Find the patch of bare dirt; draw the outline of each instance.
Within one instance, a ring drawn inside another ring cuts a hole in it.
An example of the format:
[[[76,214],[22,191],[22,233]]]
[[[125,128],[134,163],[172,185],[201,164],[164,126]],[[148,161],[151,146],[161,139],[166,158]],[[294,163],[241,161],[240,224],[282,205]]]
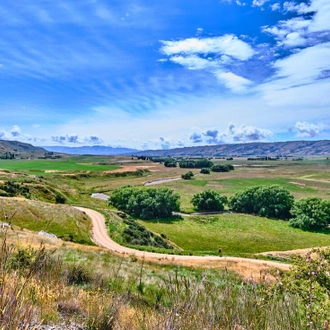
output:
[[[158,171],[158,169],[156,169],[157,165],[127,165],[119,169],[115,170],[105,171],[103,172],[104,174],[113,173],[132,172],[141,169],[147,169],[151,171]]]

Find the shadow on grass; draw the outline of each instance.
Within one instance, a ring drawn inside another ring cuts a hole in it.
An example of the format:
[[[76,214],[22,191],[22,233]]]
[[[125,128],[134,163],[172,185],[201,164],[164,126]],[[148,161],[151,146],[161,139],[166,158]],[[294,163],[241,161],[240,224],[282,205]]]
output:
[[[320,229],[301,229],[302,231],[307,232],[316,233],[321,234],[330,235],[330,228],[324,228]],[[298,229],[300,228],[295,228]]]
[[[175,216],[164,218],[160,218],[146,219],[142,220],[145,221],[152,223],[162,223],[171,224],[176,223],[183,220],[183,217],[179,215],[173,215]]]

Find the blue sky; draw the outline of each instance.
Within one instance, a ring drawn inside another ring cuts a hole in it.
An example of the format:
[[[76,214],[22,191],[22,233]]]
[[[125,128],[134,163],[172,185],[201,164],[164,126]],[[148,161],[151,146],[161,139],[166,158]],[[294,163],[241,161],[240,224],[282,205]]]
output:
[[[103,145],[129,147],[141,149],[164,149],[183,146],[261,141],[313,140],[330,139],[330,0],[292,1],[264,0],[167,0],[163,1],[137,0],[114,1],[110,0],[22,0],[18,1],[2,0],[0,4],[0,139],[19,140],[38,145]]]

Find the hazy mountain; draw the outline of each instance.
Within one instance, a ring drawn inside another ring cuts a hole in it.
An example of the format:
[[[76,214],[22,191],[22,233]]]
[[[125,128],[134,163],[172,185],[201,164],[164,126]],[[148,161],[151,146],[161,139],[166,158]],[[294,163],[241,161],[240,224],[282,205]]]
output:
[[[259,142],[235,144],[226,144],[207,146],[188,147],[164,150],[149,150],[137,153],[134,155],[157,156],[225,156],[291,156],[326,156],[330,155],[330,140],[321,140],[319,141],[299,141],[279,142],[267,143]]]
[[[56,152],[70,154],[77,154],[82,155],[80,154],[101,155],[117,155],[130,154],[135,153],[140,151],[136,149],[124,148],[115,148],[107,146],[85,146],[77,147],[55,146],[44,146],[45,150]]]

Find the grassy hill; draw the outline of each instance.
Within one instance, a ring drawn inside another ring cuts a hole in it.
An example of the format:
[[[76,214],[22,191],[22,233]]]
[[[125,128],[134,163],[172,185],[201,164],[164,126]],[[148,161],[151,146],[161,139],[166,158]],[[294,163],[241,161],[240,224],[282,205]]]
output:
[[[44,157],[48,155],[48,157],[56,156],[52,153],[51,155],[46,149],[40,147],[36,147],[31,144],[16,141],[0,140],[0,158],[5,159],[20,159]]]

